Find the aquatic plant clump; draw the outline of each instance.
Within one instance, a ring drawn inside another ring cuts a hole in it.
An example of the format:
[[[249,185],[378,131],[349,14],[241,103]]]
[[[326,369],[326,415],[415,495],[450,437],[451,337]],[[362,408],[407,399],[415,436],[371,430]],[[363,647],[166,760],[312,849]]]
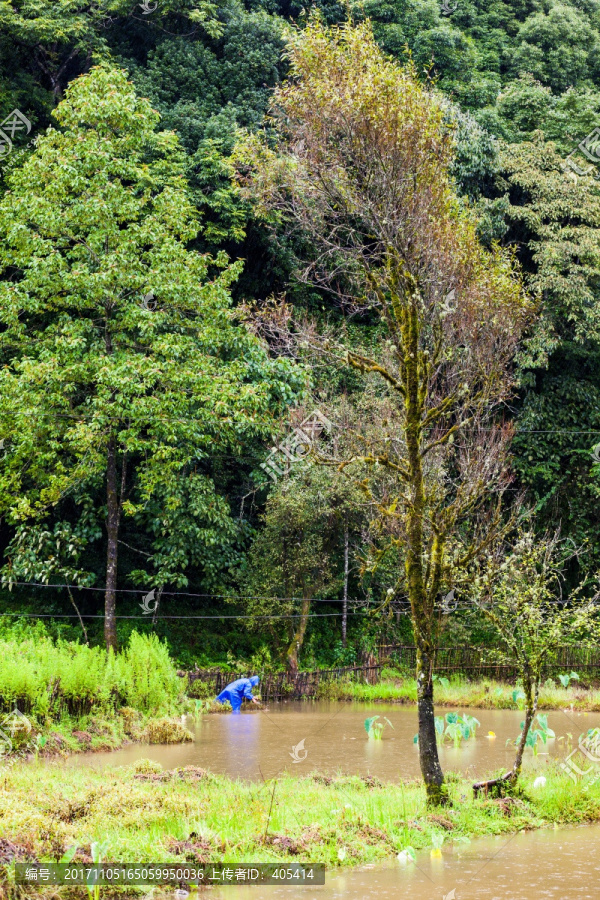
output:
[[[552,729],[548,727],[548,718],[547,714],[538,713],[536,717],[537,723],[535,728],[533,723],[526,737],[525,746],[533,750],[534,757],[538,755],[540,743],[546,744],[548,739],[555,739],[555,733]],[[519,737],[513,741],[508,740],[506,744],[511,743],[518,745],[521,738]],[[525,723],[521,721],[520,726],[522,733]]]
[[[393,725],[387,717],[383,717],[384,721],[382,722],[377,721],[380,717],[377,715],[366,719],[364,724],[368,737],[377,740],[381,740],[383,736],[383,732],[387,723],[393,730]]]
[[[452,712],[446,714],[445,718],[442,716],[435,716],[435,727],[437,740],[442,743],[448,740],[452,741],[455,748],[458,748],[463,740],[465,741],[476,736],[476,730],[480,723],[475,717],[465,713],[463,715]],[[413,742],[418,744],[418,735],[415,735]]]
[[[150,744],[168,744],[188,742],[193,741],[193,735],[181,724],[166,718],[152,721],[148,724],[147,731],[148,740]]]

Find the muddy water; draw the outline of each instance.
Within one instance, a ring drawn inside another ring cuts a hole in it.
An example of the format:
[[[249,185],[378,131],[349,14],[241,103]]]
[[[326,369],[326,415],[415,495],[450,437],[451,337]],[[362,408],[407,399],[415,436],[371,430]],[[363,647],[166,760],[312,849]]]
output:
[[[597,900],[600,896],[600,825],[546,830],[499,837],[478,839],[467,846],[444,847],[441,859],[432,859],[428,852],[419,853],[415,863],[402,866],[396,861],[384,866],[361,867],[343,874],[326,873],[326,886],[311,888],[288,887],[226,888],[213,889],[209,894],[214,900],[283,900],[298,896],[305,900],[418,900],[440,900],[448,896],[457,900]]]
[[[68,761],[68,765],[128,765],[143,757],[158,761],[165,769],[193,764],[235,778],[257,780],[268,779],[286,770],[298,776],[316,770],[321,772],[372,775],[386,781],[419,777],[418,748],[412,743],[417,727],[417,708],[387,704],[355,704],[328,702],[299,703],[272,704],[267,711],[248,711],[240,715],[220,714],[202,716],[197,722],[189,718],[186,723],[196,736],[193,744],[169,746],[132,745],[116,752],[78,755]],[[465,773],[469,776],[484,777],[497,769],[511,765],[514,758],[514,747],[506,746],[507,738],[516,739],[523,715],[520,711],[466,709],[480,721],[476,739],[467,741],[458,750],[448,745],[439,748],[443,770]],[[548,713],[548,723],[558,737],[571,733],[575,743],[582,732],[600,725],[600,713],[557,712]],[[551,756],[565,756],[565,740],[548,741],[536,760],[526,751],[526,766],[542,768]],[[382,741],[369,740],[364,729],[365,717],[376,714],[388,717],[394,728],[386,727]],[[299,762],[294,762],[292,750],[303,741],[304,745],[295,752]],[[444,714],[447,710],[438,709],[436,714]]]

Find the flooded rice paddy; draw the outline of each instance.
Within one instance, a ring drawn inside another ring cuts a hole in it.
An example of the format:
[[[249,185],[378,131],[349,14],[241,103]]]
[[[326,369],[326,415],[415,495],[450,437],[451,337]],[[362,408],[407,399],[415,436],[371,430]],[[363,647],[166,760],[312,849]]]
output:
[[[195,742],[181,745],[130,745],[118,751],[77,755],[68,760],[68,765],[116,766],[129,765],[141,758],[156,760],[165,768],[195,765],[232,778],[259,780],[271,778],[285,771],[298,775],[312,772],[372,775],[386,782],[419,777],[418,747],[412,742],[417,730],[417,707],[388,704],[354,704],[323,701],[314,703],[298,702],[272,704],[267,711],[248,711],[239,715],[213,714],[186,720],[187,727],[194,733]],[[511,765],[514,758],[514,747],[505,745],[508,739],[514,740],[519,734],[523,713],[517,710],[462,709],[481,721],[476,737],[455,748],[448,743],[440,747],[440,756],[443,769],[482,778],[499,769]],[[600,713],[581,713],[568,711],[548,712],[548,724],[557,737],[543,746],[537,759],[527,750],[525,767],[543,768],[552,756],[565,757],[567,734],[571,734],[575,745],[580,734],[600,724]],[[382,740],[368,740],[364,725],[365,717],[376,715],[389,718],[393,728],[386,726]],[[438,716],[449,710],[437,709]]]
[[[272,704],[267,711],[250,710],[239,715],[218,714],[185,720],[196,740],[191,744],[168,746],[132,745],[116,752],[78,755],[67,761],[67,765],[104,766],[129,765],[141,758],[151,758],[167,768],[194,765],[234,778],[257,780],[272,778],[285,771],[298,775],[314,772],[371,775],[388,782],[419,777],[418,748],[413,741],[418,726],[415,706],[325,702]],[[212,888],[201,895],[220,900],[280,900],[298,896],[310,900],[486,900],[597,900],[600,896],[600,825],[581,827],[565,827],[474,839],[470,844],[446,843],[437,859],[428,851],[418,852],[415,862],[403,865],[395,859],[383,864],[327,872],[325,886],[288,886]],[[456,748],[448,744],[439,748],[443,769],[482,778],[513,763],[514,747],[505,743],[518,737],[523,713],[517,710],[461,709],[481,721],[475,738]],[[548,713],[548,725],[557,734],[535,757],[527,750],[524,767],[542,770],[549,759],[567,755],[567,734],[575,745],[580,734],[600,724],[600,713],[580,713],[567,710]],[[388,717],[394,728],[386,727],[382,741],[369,740],[363,726],[366,716]],[[437,709],[438,716],[449,710]]]
[[[326,885],[319,887],[238,887],[211,889],[211,897],[217,900],[258,900],[268,896],[269,900],[298,896],[306,900],[434,900],[564,900],[597,900],[600,895],[600,825],[579,827],[568,827],[477,839],[468,845],[444,846],[441,858],[432,858],[429,850],[419,853],[414,864],[403,866],[396,862],[387,865],[367,866],[341,873],[326,872]]]

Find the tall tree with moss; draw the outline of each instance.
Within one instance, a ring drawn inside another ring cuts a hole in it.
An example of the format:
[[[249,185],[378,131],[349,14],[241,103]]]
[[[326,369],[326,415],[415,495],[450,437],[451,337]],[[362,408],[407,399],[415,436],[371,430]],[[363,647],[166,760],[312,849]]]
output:
[[[416,644],[420,764],[430,803],[447,802],[436,742],[433,697],[437,613],[442,595],[503,527],[501,507],[510,478],[508,456],[512,428],[503,422],[502,411],[512,392],[511,365],[521,332],[532,312],[508,255],[495,248],[487,253],[476,239],[476,224],[454,194],[449,173],[453,157],[453,140],[437,97],[419,83],[411,66],[403,69],[380,54],[368,25],[328,30],[315,19],[305,31],[289,36],[290,79],[275,95],[271,111],[279,141],[274,149],[250,140],[248,183],[263,209],[288,228],[301,230],[314,250],[300,272],[305,280],[325,287],[350,307],[369,307],[379,314],[386,338],[375,357],[349,350],[345,359],[365,376],[378,378],[397,408],[399,423],[394,430],[365,442],[364,452],[339,462],[344,471],[385,468],[395,477],[395,495],[378,504],[380,516],[388,525],[388,544],[398,549],[403,563],[395,589],[408,595]],[[376,477],[360,479],[363,489],[376,502]]]
[[[267,437],[273,417],[290,402],[302,379],[290,360],[270,360],[260,342],[234,319],[229,288],[241,270],[241,262],[230,265],[223,253],[215,259],[186,249],[200,229],[187,193],[182,152],[174,133],[157,131],[158,116],[147,101],[137,96],[123,71],[99,66],[73,83],[54,113],[58,127],[47,130],[23,168],[13,171],[0,213],[0,435],[9,446],[0,463],[0,512],[14,531],[3,576],[16,581],[20,572],[40,569],[31,560],[49,542],[36,539],[53,521],[68,520],[79,550],[101,539],[105,550],[105,637],[108,648],[117,646],[116,603],[120,533],[123,516],[135,519],[150,539],[148,574],[156,586],[185,585],[190,563],[220,566],[218,548],[226,547],[235,528],[226,498],[219,495],[206,467],[213,453],[240,457],[250,439]],[[93,581],[81,568],[80,583]]]

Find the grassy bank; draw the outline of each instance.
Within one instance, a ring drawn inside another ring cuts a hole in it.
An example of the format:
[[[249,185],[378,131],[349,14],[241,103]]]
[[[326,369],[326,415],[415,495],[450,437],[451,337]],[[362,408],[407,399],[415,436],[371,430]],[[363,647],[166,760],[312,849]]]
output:
[[[440,705],[452,707],[472,707],[486,709],[516,709],[522,706],[521,700],[514,698],[515,685],[484,679],[468,681],[462,676],[453,676],[444,683],[437,680],[435,684],[435,702]],[[390,669],[383,671],[381,681],[373,685],[340,680],[321,685],[319,697],[329,699],[416,704],[417,695],[415,679]],[[600,689],[587,689],[574,682],[566,688],[549,680],[540,688],[539,709],[546,710],[571,709],[587,711],[600,711]]]
[[[192,733],[174,716],[160,716],[144,715],[135,710],[125,707],[113,714],[95,714],[77,717],[66,716],[59,721],[40,725],[35,718],[29,719],[32,728],[12,735],[13,748],[11,752],[4,753],[5,761],[21,757],[47,759],[57,755],[63,756],[75,753],[114,750],[131,743],[170,744],[193,741]]]
[[[75,861],[90,862],[91,842],[106,842],[105,861],[122,862],[294,861],[323,862],[329,867],[350,866],[392,858],[410,846],[416,850],[441,847],[442,856],[454,842],[482,835],[508,833],[525,829],[600,821],[600,783],[583,790],[548,765],[546,787],[533,789],[533,776],[524,776],[521,796],[500,800],[473,799],[470,783],[455,777],[449,781],[454,807],[435,814],[426,811],[424,791],[419,784],[382,784],[374,778],[310,776],[298,779],[285,775],[278,779],[273,798],[273,782],[262,784],[235,781],[191,767],[164,773],[156,763],[140,761],[137,766],[102,772],[62,767],[59,763],[19,765],[3,773],[0,782],[0,862],[8,864],[11,859],[57,861],[73,844],[79,847]],[[10,866],[5,866],[1,879],[3,900],[26,896],[10,884]],[[68,896],[55,888],[27,888],[27,897]],[[137,895],[131,887],[127,896]]]
[[[114,749],[130,742],[170,743],[192,740],[191,734],[181,725],[180,716],[185,706],[184,681],[179,678],[166,646],[155,637],[132,634],[128,643],[118,655],[77,643],[51,639],[40,624],[25,628],[10,626],[0,621],[0,756],[48,755],[89,750]],[[15,724],[14,710],[26,716]]]
[[[119,654],[109,653],[103,648],[63,641],[55,641],[46,634],[41,625],[21,633],[14,629],[0,633],[0,698],[4,709],[10,709],[16,702],[21,711],[39,718],[58,718],[66,714],[79,715],[101,710],[111,710],[124,706],[132,707],[142,712],[168,712],[173,709],[182,690],[182,684],[165,645],[154,636],[144,636],[133,632],[128,643]]]

